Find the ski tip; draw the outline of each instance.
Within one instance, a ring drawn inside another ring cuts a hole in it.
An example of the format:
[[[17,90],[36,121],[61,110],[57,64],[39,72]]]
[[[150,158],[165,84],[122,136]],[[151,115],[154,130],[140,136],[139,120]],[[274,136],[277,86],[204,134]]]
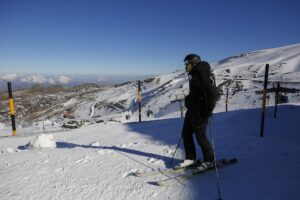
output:
[[[139,177],[142,175],[139,173],[132,173],[128,175],[131,175],[129,176]]]
[[[149,181],[148,184],[156,186],[160,186],[161,185],[157,182],[153,181]]]

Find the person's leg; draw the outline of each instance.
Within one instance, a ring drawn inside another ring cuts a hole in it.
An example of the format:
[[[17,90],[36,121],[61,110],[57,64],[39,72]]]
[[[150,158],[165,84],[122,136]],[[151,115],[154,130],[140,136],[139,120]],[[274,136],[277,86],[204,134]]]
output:
[[[193,160],[197,159],[196,158],[196,153],[193,136],[193,128],[190,117],[187,111],[185,118],[183,127],[182,132],[183,141],[186,157],[186,159]]]
[[[201,120],[199,124],[198,122],[198,125],[194,127],[196,136],[198,143],[200,146],[202,150],[204,161],[209,162],[213,162],[214,160],[214,156],[213,149],[210,142],[207,137],[206,134],[206,130],[208,122],[207,118],[206,120]]]

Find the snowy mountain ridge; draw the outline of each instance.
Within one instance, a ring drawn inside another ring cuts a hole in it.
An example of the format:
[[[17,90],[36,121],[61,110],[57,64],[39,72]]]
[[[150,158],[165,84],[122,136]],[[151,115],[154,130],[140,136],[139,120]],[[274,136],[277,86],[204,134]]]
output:
[[[300,89],[300,44],[297,44],[284,47],[257,51],[242,54],[242,56],[226,59],[216,64],[212,64],[217,81],[217,84],[222,84],[223,95],[217,105],[215,112],[224,111],[225,107],[224,103],[226,90],[229,89],[229,106],[232,109],[248,108],[261,106],[261,95],[255,93],[262,90],[262,86],[265,70],[265,66],[268,62],[270,66],[269,75],[269,87],[273,87],[276,81],[280,81],[282,87]],[[172,73],[146,80],[142,82],[143,96],[142,106],[143,108],[143,118],[147,120],[146,112],[151,109],[154,114],[154,118],[180,117],[180,108],[178,100],[183,99],[188,92],[188,77],[184,70],[179,70]],[[137,87],[137,83],[131,83],[115,88],[100,94],[96,101],[109,101],[115,103],[127,102],[124,104],[125,111],[134,116],[134,120],[137,120],[137,106],[136,101]],[[286,94],[289,98],[290,102],[299,102],[299,94]],[[274,94],[270,93],[270,99],[269,104],[274,103]],[[123,122],[124,115],[120,118]],[[107,98],[113,94],[113,98]]]
[[[263,50],[255,51],[247,53],[243,53],[237,56],[233,56],[225,59],[213,64],[212,65],[216,73],[226,75],[230,70],[231,74],[230,73],[231,77],[237,76],[241,78],[252,78],[261,77],[265,74],[262,73],[266,64],[270,64],[270,73],[269,81],[297,81],[297,78],[299,78],[300,66],[300,44],[291,45],[282,47]]]
[[[98,88],[94,85],[87,87],[73,89],[69,89],[59,92],[59,88],[47,93],[47,88],[43,89],[44,93],[32,92],[28,90],[19,91],[15,93],[15,102],[19,116],[17,122],[21,125],[25,123],[30,125],[33,121],[40,121],[48,119],[53,122],[58,122],[69,118],[82,122],[97,123],[110,121],[125,122],[138,121],[137,82],[128,82],[126,83],[117,85],[110,87]],[[269,79],[269,88],[275,87],[277,81],[280,81],[282,87],[300,89],[300,44],[296,44],[278,48],[255,51],[228,58],[212,64],[216,77],[217,85],[221,84],[221,89],[223,94],[214,111],[215,113],[225,111],[225,95],[228,89],[229,95],[229,100],[228,109],[233,110],[260,107],[262,95],[258,93],[262,88],[266,63],[270,64]],[[146,79],[142,81],[142,120],[149,120],[165,118],[176,118],[181,116],[180,103],[188,93],[188,76],[183,69],[172,73]],[[290,102],[296,103],[300,102],[299,92],[286,94]],[[274,104],[274,93],[269,93],[269,105]],[[150,110],[153,115],[148,116]],[[24,94],[28,95],[24,99]],[[2,102],[4,108],[5,102]],[[7,109],[4,113],[8,113]]]

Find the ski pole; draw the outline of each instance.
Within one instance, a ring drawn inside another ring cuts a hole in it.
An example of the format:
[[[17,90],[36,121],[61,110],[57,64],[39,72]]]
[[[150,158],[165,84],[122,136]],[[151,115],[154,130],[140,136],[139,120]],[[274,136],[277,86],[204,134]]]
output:
[[[182,134],[179,140],[176,148],[174,153],[173,154],[173,155],[170,161],[170,165],[173,161],[173,159],[180,144],[182,139]]]
[[[218,200],[222,200],[221,195],[220,185],[218,171],[217,166],[217,162],[215,150],[214,139],[213,134],[211,128],[211,123],[209,119],[209,126],[211,137],[212,144],[213,148],[214,158],[214,163],[216,175],[217,184],[218,192],[219,197]]]

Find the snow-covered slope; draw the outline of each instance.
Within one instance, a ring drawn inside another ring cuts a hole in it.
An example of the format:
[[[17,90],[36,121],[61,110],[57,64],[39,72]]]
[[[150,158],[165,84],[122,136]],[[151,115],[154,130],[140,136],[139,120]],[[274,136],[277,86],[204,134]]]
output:
[[[183,121],[179,118],[141,123],[120,124],[113,122],[106,124],[96,124],[73,131],[53,133],[49,140],[57,145],[42,145],[49,142],[46,137],[34,135],[26,137],[6,137],[0,139],[0,199],[8,199],[12,200],[23,199],[31,200],[44,199],[79,199],[92,200],[96,199],[111,200],[186,200],[217,199],[218,195],[216,185],[215,175],[213,171],[185,181],[173,174],[167,175],[158,173],[144,177],[133,177],[131,172],[150,172],[171,167],[169,162],[179,138]],[[299,119],[300,107],[295,105],[285,105],[279,107],[278,119],[272,118],[273,108],[269,107],[266,112],[265,138],[259,138],[260,109],[250,109],[216,114],[212,123],[212,130],[215,140],[216,155],[220,158],[238,157],[238,164],[219,169],[222,199],[238,200],[242,199],[247,200],[259,199],[270,200],[280,200],[285,199],[296,200],[300,198],[299,186],[300,182],[299,132],[300,124]],[[161,187],[151,185],[147,182],[169,179],[171,178],[170,185]],[[184,156],[181,145],[175,157],[174,163],[178,163]],[[38,140],[40,145],[28,145],[28,143],[35,144]],[[198,157],[201,157],[198,146]],[[210,139],[210,131],[208,135]]]
[[[261,106],[261,95],[257,93],[262,90],[265,68],[266,63],[270,64],[269,77],[269,88],[274,87],[276,82],[280,81],[282,87],[300,89],[300,44],[297,44],[288,46],[246,53],[228,58],[216,63],[212,64],[217,80],[217,84],[221,84],[223,94],[214,112],[225,111],[225,106],[224,104],[226,91],[229,90],[229,110],[257,107]],[[148,120],[147,111],[151,110],[154,114],[150,120],[154,118],[167,118],[180,116],[180,105],[177,99],[183,99],[188,92],[188,77],[184,70],[178,70],[178,71],[143,81],[142,84],[142,116],[143,120]],[[137,92],[137,83],[129,83],[108,90],[104,92],[99,93],[95,102],[87,103],[83,101],[83,107],[87,105],[92,106],[93,113],[88,116],[96,119],[113,119],[118,121],[125,122],[125,115],[132,115],[131,121],[137,121],[137,104],[136,100]],[[299,92],[297,93],[287,93],[290,102],[300,102]],[[274,104],[274,93],[270,93],[269,104]],[[76,114],[84,113],[80,106]],[[85,118],[90,113],[86,113]]]
[[[215,72],[218,75],[225,75],[231,78],[245,78],[249,79],[262,78],[264,75],[265,66],[267,63],[270,65],[269,78],[270,81],[284,81],[299,82],[300,64],[300,44],[296,44],[283,47],[276,48],[256,51],[245,53],[235,56],[230,57],[213,64],[213,68],[216,69]]]

